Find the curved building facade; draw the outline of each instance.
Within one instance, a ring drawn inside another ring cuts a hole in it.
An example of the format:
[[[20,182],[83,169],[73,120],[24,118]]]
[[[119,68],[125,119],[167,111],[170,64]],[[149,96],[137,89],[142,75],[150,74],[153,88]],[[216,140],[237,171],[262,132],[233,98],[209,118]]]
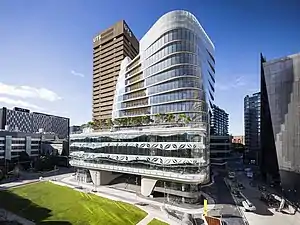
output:
[[[87,168],[91,171],[106,171],[106,175],[100,176],[114,179],[115,173],[125,173],[141,176],[141,193],[145,196],[151,195],[154,191],[167,193],[169,197],[178,196],[184,201],[191,203],[196,202],[199,196],[199,184],[207,183],[210,179],[209,164],[209,116],[214,99],[214,92],[215,74],[214,46],[195,17],[191,13],[184,11],[173,11],[164,15],[153,25],[140,42],[140,54],[133,59],[126,58],[122,61],[119,76],[117,81],[112,114],[112,120],[126,118],[146,116],[153,118],[159,114],[172,114],[176,118],[183,114],[191,120],[182,127],[174,126],[162,127],[162,124],[157,123],[144,127],[135,127],[128,129],[120,129],[116,131],[85,134],[78,134],[71,136],[71,165],[78,167]],[[94,174],[91,179],[96,179]],[[109,182],[109,178],[103,183]]]
[[[164,15],[153,25],[140,42],[140,54],[133,60],[126,58],[122,63],[116,90],[113,108],[112,118],[133,117],[135,116],[148,115],[152,116],[159,113],[170,113],[177,114],[184,113],[195,121],[204,123],[208,122],[208,113],[211,109],[214,98],[215,68],[214,51],[214,47],[212,43],[198,21],[191,13],[184,11],[174,11]]]

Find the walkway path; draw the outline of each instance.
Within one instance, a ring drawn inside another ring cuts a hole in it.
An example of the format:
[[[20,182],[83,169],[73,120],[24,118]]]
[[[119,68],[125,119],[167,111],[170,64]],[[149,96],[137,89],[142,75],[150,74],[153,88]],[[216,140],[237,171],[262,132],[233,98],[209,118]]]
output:
[[[199,205],[199,208],[189,209],[180,207],[173,205],[167,204],[149,199],[142,198],[137,196],[136,193],[128,192],[122,191],[124,190],[115,189],[104,186],[100,186],[96,188],[100,195],[104,197],[112,199],[112,195],[116,200],[126,201],[130,203],[131,204],[141,203],[142,202],[159,208],[164,205],[167,209],[172,210],[181,211],[179,212],[194,214],[203,214],[203,207]],[[62,178],[61,182],[73,186],[81,186],[87,189],[94,189],[93,185],[82,183],[78,184],[78,182],[74,181],[74,177],[68,177],[63,179]],[[208,211],[212,210],[215,206],[215,203],[212,197],[204,193],[202,193],[205,198],[207,198],[208,202]]]
[[[148,214],[144,219],[140,221],[137,225],[146,225],[151,222],[154,218],[152,215]]]

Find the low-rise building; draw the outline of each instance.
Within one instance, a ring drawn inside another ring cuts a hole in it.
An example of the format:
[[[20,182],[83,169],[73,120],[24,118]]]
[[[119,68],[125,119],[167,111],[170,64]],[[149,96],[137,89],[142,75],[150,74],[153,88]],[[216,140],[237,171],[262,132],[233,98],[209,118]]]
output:
[[[21,132],[13,132],[4,130],[0,130],[0,170],[9,171],[10,167],[16,164],[20,164],[33,162],[37,160],[40,155],[64,156],[62,157],[67,158],[68,154],[69,150],[69,144],[67,139],[57,139],[56,135],[48,134],[25,133]],[[67,159],[65,161],[64,165],[68,165]]]
[[[231,136],[229,135],[211,135],[210,138],[210,161],[211,165],[226,165],[228,159],[230,159],[232,155],[231,156],[232,149]]]
[[[238,136],[233,135],[231,141],[232,139],[232,143],[235,143],[245,145],[245,136],[243,135],[236,135]]]

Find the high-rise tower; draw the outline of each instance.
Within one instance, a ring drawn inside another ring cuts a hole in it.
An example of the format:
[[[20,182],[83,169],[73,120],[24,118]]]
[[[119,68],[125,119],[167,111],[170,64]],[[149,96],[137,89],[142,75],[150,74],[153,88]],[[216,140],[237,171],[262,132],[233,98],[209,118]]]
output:
[[[111,118],[111,114],[116,83],[119,74],[121,61],[126,57],[133,59],[139,52],[139,43],[138,41],[124,20],[118,22],[109,28],[103,31],[95,37],[93,39],[93,120]]]

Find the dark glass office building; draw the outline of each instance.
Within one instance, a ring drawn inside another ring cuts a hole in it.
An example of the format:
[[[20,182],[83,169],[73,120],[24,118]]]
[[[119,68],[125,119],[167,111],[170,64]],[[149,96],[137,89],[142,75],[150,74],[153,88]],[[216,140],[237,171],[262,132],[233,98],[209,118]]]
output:
[[[220,108],[214,104],[212,108],[212,114],[210,122],[210,135],[228,135],[228,131],[229,115],[226,111]]]
[[[13,132],[15,131],[19,132],[30,133],[36,133],[40,132],[45,133],[51,133],[57,135],[61,139],[68,139],[69,135],[69,127],[70,119],[63,117],[51,115],[35,112],[31,112],[27,109],[17,108],[17,107],[12,110],[5,107],[0,108],[0,130],[5,130]]]
[[[246,150],[254,152],[255,151],[259,151],[260,149],[260,116],[261,100],[261,96],[260,91],[256,93],[252,94],[252,96],[247,95],[244,99],[244,117],[245,139],[245,144]]]
[[[261,54],[261,144],[262,148],[261,161],[261,170],[263,175],[266,179],[280,182],[285,194],[293,200],[300,199],[300,107],[300,54],[295,54],[278,59],[267,61]]]

